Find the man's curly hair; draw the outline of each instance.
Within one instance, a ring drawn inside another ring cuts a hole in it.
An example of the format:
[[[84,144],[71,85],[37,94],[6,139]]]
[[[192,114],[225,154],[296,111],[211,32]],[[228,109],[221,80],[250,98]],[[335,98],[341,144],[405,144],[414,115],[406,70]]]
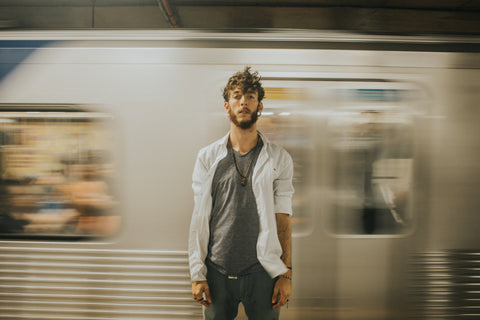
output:
[[[244,93],[252,89],[258,93],[258,101],[261,102],[265,95],[265,91],[261,83],[261,77],[259,76],[257,71],[251,73],[251,67],[246,66],[244,70],[236,73],[230,77],[226,85],[223,90],[223,98],[228,103],[230,91],[234,90],[237,87],[242,87]]]

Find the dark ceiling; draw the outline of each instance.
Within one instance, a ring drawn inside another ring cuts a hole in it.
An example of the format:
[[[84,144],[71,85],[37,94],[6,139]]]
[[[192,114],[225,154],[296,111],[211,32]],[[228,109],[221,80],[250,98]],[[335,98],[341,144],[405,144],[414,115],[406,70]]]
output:
[[[480,35],[480,1],[476,0],[300,0],[262,0],[258,1],[210,0],[0,0],[0,28],[5,29],[157,29],[180,28],[224,29],[283,28],[350,31],[359,32],[389,34],[447,34]]]

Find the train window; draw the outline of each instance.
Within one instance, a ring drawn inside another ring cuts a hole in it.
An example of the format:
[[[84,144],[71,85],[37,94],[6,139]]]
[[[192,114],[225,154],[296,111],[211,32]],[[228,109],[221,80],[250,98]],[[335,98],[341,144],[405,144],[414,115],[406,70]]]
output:
[[[0,234],[1,238],[56,239],[76,239],[112,235],[118,228],[121,219],[115,211],[116,204],[112,184],[115,177],[112,146],[113,142],[110,126],[111,119],[109,115],[53,106],[0,106]]]
[[[414,158],[414,128],[415,118],[420,110],[414,106],[419,97],[419,91],[384,87],[368,87],[355,85],[351,88],[338,88],[332,91],[337,100],[336,107],[328,114],[327,127],[328,145],[327,154],[329,159],[328,164],[331,170],[331,189],[330,228],[334,233],[347,235],[358,234],[370,235],[401,234],[411,230],[413,219],[409,205],[411,198],[413,162]]]

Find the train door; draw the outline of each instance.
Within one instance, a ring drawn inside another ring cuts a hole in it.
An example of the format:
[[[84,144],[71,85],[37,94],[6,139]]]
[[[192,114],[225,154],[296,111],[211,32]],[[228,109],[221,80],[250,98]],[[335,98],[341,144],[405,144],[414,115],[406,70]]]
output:
[[[269,139],[282,146],[291,154],[294,164],[294,173],[293,182],[295,190],[293,201],[292,231],[293,235],[293,267],[294,271],[293,294],[288,308],[282,308],[282,319],[317,319],[330,318],[334,317],[336,265],[336,248],[335,239],[324,232],[323,223],[319,214],[325,191],[325,182],[322,178],[322,170],[324,159],[321,151],[326,143],[326,136],[321,133],[321,129],[326,125],[326,120],[323,116],[324,109],[320,108],[317,102],[315,82],[308,83],[292,79],[275,79],[265,78],[264,83],[266,94],[262,115],[259,119],[259,130],[266,134]]]
[[[332,89],[338,102],[329,117],[326,132],[328,136],[327,163],[330,195],[327,202],[325,223],[329,231],[337,240],[337,261],[338,265],[336,286],[338,302],[337,319],[391,319],[400,316],[405,311],[403,298],[404,284],[407,277],[408,243],[415,225],[416,214],[412,209],[414,200],[414,176],[418,135],[417,124],[424,112],[424,92],[413,84],[394,81],[369,80],[360,82],[341,82]]]

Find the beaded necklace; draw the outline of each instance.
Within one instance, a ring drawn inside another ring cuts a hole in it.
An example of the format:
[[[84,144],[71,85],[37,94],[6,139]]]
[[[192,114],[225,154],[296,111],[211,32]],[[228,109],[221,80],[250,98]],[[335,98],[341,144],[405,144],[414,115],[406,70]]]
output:
[[[229,137],[228,143],[229,145],[232,149],[232,154],[236,169],[241,178],[241,185],[246,187],[248,174],[249,173],[251,166],[255,158],[256,154],[253,155],[251,160],[249,164],[245,173],[246,174],[243,174],[239,167],[239,166],[236,159],[234,150],[231,144],[230,138]],[[257,142],[254,148],[257,148],[260,138],[257,134]],[[255,150],[255,154],[257,151],[258,150]]]

